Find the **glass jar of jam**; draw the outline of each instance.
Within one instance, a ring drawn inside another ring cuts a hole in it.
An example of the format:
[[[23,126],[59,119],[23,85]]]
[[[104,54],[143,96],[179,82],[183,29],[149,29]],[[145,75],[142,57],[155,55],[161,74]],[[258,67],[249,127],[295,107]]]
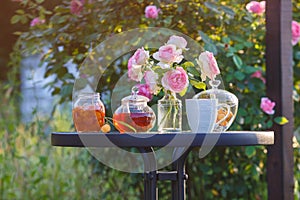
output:
[[[100,132],[101,127],[105,124],[105,108],[101,100],[100,99],[100,94],[98,93],[81,93],[78,97],[73,106],[72,115],[75,127],[78,133],[79,132]]]
[[[113,116],[113,122],[116,129],[121,133],[143,132],[147,132],[151,130],[154,126],[156,120],[156,116],[154,112],[146,103],[150,100],[146,97],[138,94],[138,88],[134,87],[132,90],[132,95],[125,97],[121,100],[121,106],[116,109]]]

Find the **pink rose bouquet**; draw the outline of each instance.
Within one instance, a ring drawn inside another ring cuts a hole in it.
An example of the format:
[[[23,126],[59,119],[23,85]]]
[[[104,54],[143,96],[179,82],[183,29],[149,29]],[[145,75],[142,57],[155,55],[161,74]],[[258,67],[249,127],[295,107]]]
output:
[[[211,52],[206,51],[200,54],[198,59],[196,59],[197,62],[201,69],[201,77],[202,81],[205,81],[207,76],[209,78],[212,80],[215,80],[216,75],[220,74],[220,70],[219,70],[217,62],[215,58]]]
[[[196,61],[200,67],[201,71],[200,73],[196,70],[194,63],[185,60],[183,53],[188,50],[187,46],[187,42],[183,37],[172,35],[165,44],[158,48],[159,49],[150,56],[150,52],[146,50],[142,47],[136,50],[135,52],[128,61],[128,76],[130,79],[140,83],[138,88],[142,88],[139,93],[147,97],[152,97],[152,95],[156,95],[162,90],[166,93],[179,93],[180,95],[184,95],[189,85],[190,84],[199,89],[205,89],[205,84],[202,82],[206,80],[206,77],[214,81],[216,77],[220,72],[216,60],[211,52],[206,51],[200,54],[198,59]],[[199,78],[201,72],[201,81]]]

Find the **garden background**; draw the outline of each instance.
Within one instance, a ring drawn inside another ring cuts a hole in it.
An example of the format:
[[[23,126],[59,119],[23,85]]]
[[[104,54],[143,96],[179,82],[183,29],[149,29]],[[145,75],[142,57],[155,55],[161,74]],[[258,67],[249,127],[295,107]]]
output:
[[[246,9],[247,1],[240,0],[216,1],[193,0],[189,1],[158,1],[127,1],[123,0],[105,1],[96,0],[74,1],[15,0],[6,2],[2,8],[5,12],[1,12],[2,18],[1,34],[11,31],[14,36],[10,44],[12,48],[8,59],[5,55],[9,48],[1,48],[1,96],[0,127],[0,199],[141,199],[143,195],[142,174],[128,174],[111,169],[94,160],[85,149],[52,147],[49,140],[51,131],[73,131],[70,102],[76,71],[90,50],[102,41],[115,34],[136,28],[163,27],[182,32],[200,43],[205,49],[213,52],[217,59],[226,89],[238,96],[240,102],[238,116],[230,130],[266,130],[271,128],[277,115],[267,115],[260,107],[261,98],[266,95],[265,77],[272,75],[266,74],[265,55],[265,13],[257,14]],[[199,160],[197,148],[187,159],[187,166],[189,177],[187,184],[188,199],[267,199],[266,165],[266,147],[241,147],[235,148],[217,147],[206,157]],[[49,104],[49,114],[41,115],[37,107],[31,110],[32,119],[28,121],[22,119],[22,110],[20,106],[23,98],[20,77],[22,62],[33,55],[37,56],[41,63],[35,68],[46,67],[42,79],[51,78],[47,84],[41,86],[54,98],[53,106]],[[300,43],[293,45],[293,52],[295,119],[294,158],[295,199],[299,199],[300,165],[300,148],[299,144],[300,120],[299,94],[300,90]],[[129,55],[125,55],[111,65],[103,78],[99,92],[109,95],[118,77],[127,72],[127,60]],[[170,199],[170,183],[164,182],[158,184],[160,199]],[[145,8],[149,5],[156,5],[160,10],[157,17],[145,17]],[[300,2],[293,0],[293,20],[300,22]],[[110,105],[110,97],[104,100],[105,105]],[[4,34],[1,42],[7,42]],[[113,112],[107,107],[109,116]]]

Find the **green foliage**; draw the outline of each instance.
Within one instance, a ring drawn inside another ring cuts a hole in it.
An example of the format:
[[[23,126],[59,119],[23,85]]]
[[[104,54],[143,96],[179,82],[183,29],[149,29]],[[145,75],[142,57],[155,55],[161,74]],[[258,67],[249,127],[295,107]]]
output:
[[[274,117],[279,124],[287,121],[283,117],[275,115],[271,117],[263,113],[259,106],[261,97],[265,96],[265,85],[262,79],[250,76],[255,72],[260,70],[265,77],[265,15],[260,16],[249,13],[245,10],[245,5],[250,1],[206,1],[202,0],[153,1],[162,11],[158,19],[145,19],[144,10],[146,6],[153,2],[144,0],[134,1],[117,0],[113,1],[87,1],[82,12],[78,15],[70,14],[69,1],[65,0],[57,4],[53,10],[47,10],[43,1],[25,1],[21,3],[22,8],[18,9],[10,21],[14,24],[19,23],[27,24],[35,17],[46,20],[46,23],[29,28],[27,32],[15,32],[20,36],[13,53],[11,62],[12,70],[17,71],[23,55],[42,54],[41,63],[46,63],[47,67],[45,78],[55,74],[55,80],[47,85],[51,90],[53,95],[58,96],[61,103],[70,101],[74,79],[66,67],[67,63],[73,63],[77,71],[90,50],[98,44],[113,35],[133,28],[154,27],[164,27],[179,31],[189,36],[200,43],[205,49],[214,53],[219,65],[225,88],[238,96],[240,105],[237,118],[231,128],[233,130],[265,130],[272,126]],[[28,128],[18,122],[17,110],[11,105],[11,110],[7,113],[3,112],[1,117],[6,120],[1,121],[1,137],[5,138],[0,149],[1,174],[0,183],[1,197],[13,199],[20,197],[42,199],[48,196],[53,199],[71,198],[80,199],[90,198],[115,199],[140,199],[142,194],[142,186],[137,175],[125,175],[102,166],[88,163],[90,159],[87,153],[77,149],[64,149],[49,147],[49,141],[43,136],[39,121]],[[244,148],[219,148],[210,153],[206,158],[201,160],[197,157],[196,152],[188,158],[187,167],[190,176],[188,188],[189,199],[199,198],[204,199],[266,199],[265,161],[266,157],[265,148],[261,147],[246,147]],[[124,55],[107,70],[104,77],[100,81],[99,92],[111,92],[118,78],[125,73],[128,55]],[[300,44],[294,47],[294,78],[295,126],[300,127],[300,106],[299,102],[300,84]],[[299,189],[299,171],[299,145],[295,149],[295,171],[296,185]],[[293,17],[296,21],[300,21],[300,3],[293,1]],[[5,91],[9,92],[18,86],[18,79],[13,75]],[[160,188],[165,199],[170,199],[166,185],[162,184]],[[196,88],[203,89],[204,85],[196,79],[190,83]],[[195,69],[192,65],[185,66],[192,74],[196,74]],[[14,93],[10,97],[12,103],[16,103],[18,95]],[[62,130],[62,126],[57,126],[55,130]],[[82,79],[82,85],[88,84]],[[299,193],[295,192],[295,196],[299,198]],[[94,176],[94,169],[99,176]],[[105,104],[110,105],[109,99]],[[54,117],[55,122],[60,120]],[[72,121],[69,117],[66,121]]]
[[[55,113],[51,122],[37,118],[35,121],[30,124],[25,125],[19,121],[16,115],[14,97],[7,93],[1,97],[0,114],[0,135],[1,139],[0,146],[0,199],[10,200],[15,199],[22,199],[26,200],[35,199],[134,199],[141,199],[141,194],[142,182],[137,182],[142,178],[137,175],[127,176],[129,174],[110,169],[98,163],[97,167],[93,164],[91,155],[86,149],[53,147],[50,143],[50,135],[44,133],[53,130],[68,130],[71,128],[70,115],[63,111]],[[134,179],[139,187],[129,187],[134,183]]]

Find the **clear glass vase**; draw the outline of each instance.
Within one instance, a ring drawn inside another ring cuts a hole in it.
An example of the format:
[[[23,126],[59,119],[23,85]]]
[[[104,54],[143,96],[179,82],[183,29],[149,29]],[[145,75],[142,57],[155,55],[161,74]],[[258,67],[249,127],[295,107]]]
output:
[[[181,132],[182,130],[182,104],[181,100],[176,97],[176,93],[168,91],[167,92],[166,90],[165,95],[162,99],[158,101],[158,130],[160,133],[175,132]]]

